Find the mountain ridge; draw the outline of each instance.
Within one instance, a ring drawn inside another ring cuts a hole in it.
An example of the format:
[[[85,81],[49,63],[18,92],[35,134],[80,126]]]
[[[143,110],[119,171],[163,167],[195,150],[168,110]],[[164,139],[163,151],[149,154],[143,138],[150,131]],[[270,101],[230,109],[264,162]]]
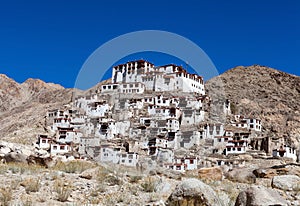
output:
[[[242,114],[255,116],[263,120],[264,134],[274,138],[286,138],[297,146],[299,146],[300,122],[300,107],[298,102],[300,102],[300,77],[265,66],[253,65],[251,66],[238,66],[226,71],[222,74],[207,81],[205,84],[208,93],[212,93],[216,88],[220,89],[220,85],[216,87],[213,82],[219,81],[225,93],[225,97],[231,101],[233,113]],[[11,138],[22,138],[26,136],[28,140],[34,140],[36,134],[45,132],[42,127],[45,113],[50,109],[59,108],[71,102],[75,92],[78,94],[87,94],[98,90],[102,84],[110,82],[110,80],[104,80],[93,87],[85,91],[74,89],[67,89],[60,85],[52,83],[47,83],[41,80],[29,78],[29,79],[20,84],[3,74],[0,74],[0,136],[5,137],[9,140]],[[28,130],[33,131],[37,127],[36,131],[27,134]],[[23,119],[28,117],[31,121],[27,121]]]
[[[263,124],[265,135],[274,138],[285,138],[289,143],[293,144],[297,147],[299,147],[300,121],[300,77],[265,66],[255,65],[250,66],[239,66],[227,71],[220,75],[206,82],[206,89],[213,91],[217,88],[213,83],[220,80],[223,84],[226,98],[230,100],[232,104],[233,113],[240,114],[253,115],[258,117],[263,120]]]

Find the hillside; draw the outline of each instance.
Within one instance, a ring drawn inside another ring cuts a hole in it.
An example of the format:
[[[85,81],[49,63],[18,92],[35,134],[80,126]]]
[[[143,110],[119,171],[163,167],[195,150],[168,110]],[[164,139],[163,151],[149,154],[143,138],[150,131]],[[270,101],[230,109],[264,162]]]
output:
[[[221,91],[225,93],[225,97],[231,100],[233,112],[237,114],[241,113],[250,116],[256,116],[262,119],[263,123],[265,136],[269,136],[275,138],[273,139],[286,137],[298,146],[299,142],[300,126],[300,77],[292,75],[267,67],[257,65],[245,67],[240,66],[232,69],[210,80],[206,84],[206,88],[210,94],[217,94]],[[58,108],[70,102],[72,97],[73,89],[66,89],[59,85],[51,83],[46,83],[40,80],[34,79],[29,79],[21,84],[18,83],[1,73],[0,78],[0,134],[1,138],[6,140],[27,142],[33,139],[37,133],[44,133],[43,122],[47,109]],[[84,92],[85,94],[98,89],[103,82]],[[82,93],[77,90],[76,94]]]
[[[51,83],[46,83],[37,79],[29,79],[20,84],[5,75],[0,74],[0,134],[1,140],[6,140],[16,142],[31,143],[36,138],[36,134],[45,132],[43,127],[44,117],[48,109],[58,108],[70,102],[72,97],[73,89],[66,89],[59,85]]]
[[[226,97],[232,102],[231,107],[234,113],[239,114],[241,113],[250,116],[257,116],[262,120],[264,133],[267,136],[273,137],[273,139],[280,138],[285,138],[295,144],[299,148],[300,130],[300,77],[279,71],[268,67],[255,65],[246,67],[240,66],[232,69],[210,80],[206,83],[206,87],[210,93],[214,93],[217,87],[214,82],[222,81]]]

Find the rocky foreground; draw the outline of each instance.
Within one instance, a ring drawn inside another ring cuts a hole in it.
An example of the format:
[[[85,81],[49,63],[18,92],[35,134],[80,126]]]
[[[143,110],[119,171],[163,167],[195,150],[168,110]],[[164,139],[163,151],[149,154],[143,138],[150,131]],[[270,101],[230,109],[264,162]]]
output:
[[[226,165],[220,167],[204,168],[198,170],[188,171],[184,174],[156,166],[153,162],[145,169],[130,168],[118,165],[101,165],[90,161],[78,160],[63,162],[59,159],[51,158],[43,159],[35,157],[30,147],[4,142],[0,143],[0,155],[2,159],[0,166],[0,179],[1,183],[0,194],[0,205],[130,205],[151,205],[192,206],[209,205],[213,206],[242,205],[300,205],[300,164],[292,163],[287,159],[262,159],[248,155],[246,167],[229,169]]]

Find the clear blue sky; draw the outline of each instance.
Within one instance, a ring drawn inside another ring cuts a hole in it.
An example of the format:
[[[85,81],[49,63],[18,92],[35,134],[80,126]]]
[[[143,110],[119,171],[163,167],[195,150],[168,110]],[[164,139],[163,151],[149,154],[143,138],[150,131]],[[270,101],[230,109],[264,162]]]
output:
[[[193,41],[205,51],[215,64],[220,73],[239,65],[246,65],[259,64],[268,66],[300,76],[300,1],[285,0],[243,1],[232,0],[228,1],[221,0],[217,1],[158,1],[154,0],[148,1],[135,0],[119,1],[90,1],[71,0],[67,1],[15,1],[2,1],[0,5],[0,72],[5,74],[19,82],[23,82],[28,78],[38,78],[48,82],[55,82],[67,87],[73,87],[77,74],[84,62],[93,51],[107,41],[122,34],[140,30],[163,30],[179,34]],[[170,63],[170,59],[165,56],[144,54],[145,58],[158,65]],[[177,63],[175,59],[173,63]]]

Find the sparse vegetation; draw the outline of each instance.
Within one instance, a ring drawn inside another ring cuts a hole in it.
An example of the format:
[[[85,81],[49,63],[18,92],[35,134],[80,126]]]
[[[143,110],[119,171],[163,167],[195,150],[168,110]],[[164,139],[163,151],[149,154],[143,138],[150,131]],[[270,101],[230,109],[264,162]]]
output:
[[[57,194],[57,200],[61,202],[66,202],[69,197],[71,193],[71,186],[67,183],[61,182],[63,181],[56,180],[54,184],[54,190]]]
[[[111,186],[116,185],[120,185],[122,181],[121,180],[119,177],[112,174],[110,174],[106,176],[105,181],[106,182]]]
[[[65,162],[61,162],[56,165],[53,169],[55,170],[59,170],[68,173],[80,173],[90,168],[96,167],[95,166],[95,164],[86,161],[74,160],[75,161]]]
[[[22,200],[22,206],[32,206],[33,204],[33,202],[31,198],[29,197],[23,197]]]
[[[141,184],[141,188],[142,187],[144,192],[156,192],[157,183],[153,178],[149,177]]]
[[[5,188],[0,188],[0,198],[1,206],[9,206],[9,204],[12,199],[12,189],[9,187]]]
[[[40,188],[40,180],[39,178],[35,179],[34,178],[30,178],[26,180],[21,183],[21,185],[25,187],[26,194],[27,193],[34,192],[38,192]]]
[[[30,174],[43,171],[46,168],[40,167],[42,166],[31,164],[33,165],[29,165],[26,163],[16,163],[10,162],[12,163],[5,164],[1,164],[0,167],[0,174],[4,174],[8,171],[9,171],[14,174]]]
[[[138,183],[142,178],[142,176],[138,176],[134,175],[135,176],[130,176],[129,182],[132,183]]]

